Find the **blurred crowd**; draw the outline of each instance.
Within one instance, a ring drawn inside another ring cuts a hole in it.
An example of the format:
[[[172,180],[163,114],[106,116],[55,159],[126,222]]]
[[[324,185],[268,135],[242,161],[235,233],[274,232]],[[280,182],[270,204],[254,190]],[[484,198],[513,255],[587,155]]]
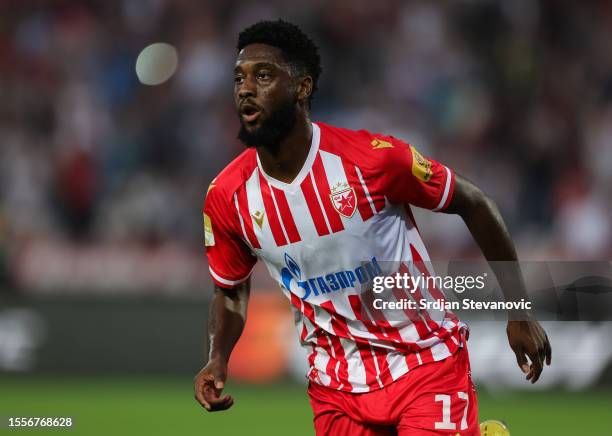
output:
[[[243,148],[236,139],[238,121],[231,98],[237,32],[259,19],[283,17],[300,25],[320,45],[324,73],[313,104],[313,119],[351,128],[363,128],[395,135],[415,145],[424,154],[444,162],[481,186],[499,205],[523,256],[542,259],[611,259],[612,253],[612,92],[612,3],[604,1],[463,0],[454,2],[341,0],[285,1],[124,0],[109,2],[86,0],[0,2],[0,280],[8,281],[28,246],[114,247],[122,250],[151,251],[167,245],[202,256],[201,209],[208,182]],[[178,73],[167,83],[154,87],[140,85],[134,71],[136,56],[148,44],[161,41],[175,45],[179,55]],[[434,247],[433,257],[449,259],[475,255],[467,231],[460,231],[454,221],[437,220],[428,227],[426,241]]]

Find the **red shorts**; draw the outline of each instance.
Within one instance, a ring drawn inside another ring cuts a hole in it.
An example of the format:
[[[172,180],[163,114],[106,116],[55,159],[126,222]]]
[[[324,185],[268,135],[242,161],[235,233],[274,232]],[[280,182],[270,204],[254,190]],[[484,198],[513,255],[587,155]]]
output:
[[[379,390],[371,392],[355,394],[331,389],[311,382],[308,391],[313,410],[315,431],[317,436],[368,435],[431,436],[435,435],[470,436],[480,436],[478,420],[476,392],[472,382],[467,348],[458,349],[456,354],[442,361],[426,364],[408,372],[393,383]]]

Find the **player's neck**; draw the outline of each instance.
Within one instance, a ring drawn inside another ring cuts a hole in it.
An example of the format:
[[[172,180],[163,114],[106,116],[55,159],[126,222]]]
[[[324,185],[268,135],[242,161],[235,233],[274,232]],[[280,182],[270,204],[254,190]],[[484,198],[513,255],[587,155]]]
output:
[[[278,146],[273,149],[266,147],[259,147],[257,151],[261,165],[266,174],[280,181],[287,183],[291,183],[299,173],[303,166],[307,158],[310,149],[312,137],[312,124],[308,117],[304,117],[295,123],[294,127]]]

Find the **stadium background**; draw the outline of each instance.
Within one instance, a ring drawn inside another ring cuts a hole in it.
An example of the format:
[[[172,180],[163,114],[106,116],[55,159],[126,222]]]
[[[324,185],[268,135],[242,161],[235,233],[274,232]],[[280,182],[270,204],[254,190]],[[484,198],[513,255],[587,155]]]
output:
[[[303,384],[302,365],[287,306],[261,268],[256,271],[248,329],[232,360],[229,389],[237,401],[232,411],[209,416],[193,401],[191,379],[203,363],[207,302],[212,288],[203,254],[201,210],[205,190],[214,175],[242,149],[235,138],[239,124],[232,105],[232,68],[237,31],[258,19],[282,17],[300,24],[320,44],[324,71],[313,108],[313,118],[342,126],[386,132],[402,138],[476,182],[497,201],[510,227],[522,260],[608,260],[612,258],[612,5],[604,1],[341,1],[190,1],[186,0],[44,1],[0,2],[0,416],[74,416],[76,434],[268,434],[311,434],[311,416]],[[609,434],[612,423],[612,327],[607,323],[548,323],[555,360],[535,388],[525,383],[506,344],[502,324],[474,324],[470,343],[475,378],[480,390],[481,418],[505,419],[517,435]],[[475,259],[480,255],[462,224],[456,217],[416,214],[433,259]],[[135,57],[147,45],[160,40],[175,45],[179,55],[179,70],[168,82],[156,87],[141,86],[134,72]]]

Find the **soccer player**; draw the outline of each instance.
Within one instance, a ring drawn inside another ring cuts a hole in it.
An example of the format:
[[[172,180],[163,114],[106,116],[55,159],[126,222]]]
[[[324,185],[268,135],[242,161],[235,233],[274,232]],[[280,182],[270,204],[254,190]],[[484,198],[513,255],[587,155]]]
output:
[[[223,393],[229,357],[245,326],[252,268],[260,258],[292,304],[299,338],[309,355],[308,389],[317,435],[479,435],[476,397],[471,378],[466,341],[468,328],[451,312],[443,310],[406,311],[404,316],[386,317],[374,312],[364,295],[389,261],[414,274],[429,273],[424,264],[429,258],[414,221],[409,205],[461,216],[488,261],[517,261],[515,248],[497,207],[482,191],[448,167],[420,155],[414,147],[394,137],[349,130],[309,120],[310,103],[322,70],[317,47],[297,26],[280,20],[259,22],[243,30],[238,37],[234,97],[241,124],[238,137],[248,148],[224,169],[209,186],[204,207],[205,246],[215,287],[210,314],[208,363],[195,377],[195,398],[208,412],[231,408],[234,398]],[[527,319],[507,322],[507,336],[520,368],[532,383],[539,379],[544,363],[550,364],[551,350],[547,336],[537,321]],[[518,266],[512,274],[497,275],[505,294],[526,295]],[[412,290],[427,300],[439,296],[439,289]]]

